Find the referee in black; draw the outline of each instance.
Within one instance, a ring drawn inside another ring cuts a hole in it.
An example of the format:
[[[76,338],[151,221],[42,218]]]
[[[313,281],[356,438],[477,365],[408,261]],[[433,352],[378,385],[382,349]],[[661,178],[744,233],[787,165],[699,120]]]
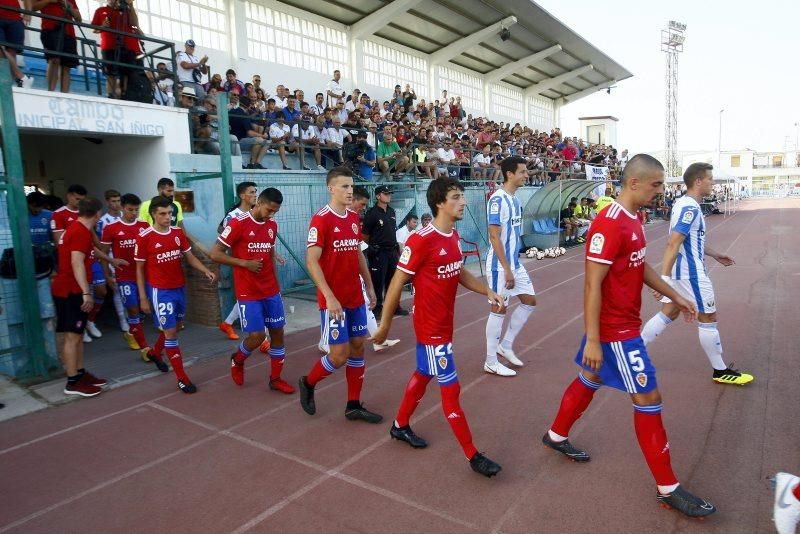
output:
[[[384,295],[395,272],[399,256],[398,243],[396,237],[397,223],[395,211],[389,204],[392,192],[388,186],[382,185],[375,188],[376,204],[365,213],[363,224],[363,240],[368,244],[367,257],[377,301],[373,311],[376,317],[380,317],[382,310]],[[408,311],[398,306],[395,315],[408,315]]]

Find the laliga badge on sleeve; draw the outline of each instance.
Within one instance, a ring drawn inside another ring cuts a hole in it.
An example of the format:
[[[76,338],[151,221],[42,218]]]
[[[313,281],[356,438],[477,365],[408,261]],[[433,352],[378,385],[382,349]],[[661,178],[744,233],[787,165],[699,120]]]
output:
[[[600,233],[597,233],[592,236],[589,249],[589,252],[593,254],[598,254],[602,253],[602,251],[604,244],[604,239],[605,241],[604,235]]]

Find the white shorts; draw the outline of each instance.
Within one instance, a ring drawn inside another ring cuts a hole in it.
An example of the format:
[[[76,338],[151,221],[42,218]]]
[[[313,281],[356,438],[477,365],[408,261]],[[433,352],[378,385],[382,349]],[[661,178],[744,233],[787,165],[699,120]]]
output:
[[[699,313],[704,313],[708,314],[716,312],[715,297],[712,282],[704,273],[696,279],[670,279],[669,282],[672,287],[688,298],[694,301],[697,307]],[[666,297],[662,297],[661,303],[669,303],[672,301]]]
[[[526,269],[521,265],[514,270],[514,287],[511,289],[506,289],[505,284],[505,274],[504,270],[500,269],[496,271],[487,270],[487,278],[489,287],[508,301],[509,297],[517,295],[535,295],[534,288]]]

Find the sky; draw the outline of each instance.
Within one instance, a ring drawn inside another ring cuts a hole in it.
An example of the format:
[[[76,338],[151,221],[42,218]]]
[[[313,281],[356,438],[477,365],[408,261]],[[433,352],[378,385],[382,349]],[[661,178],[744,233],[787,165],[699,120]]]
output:
[[[665,54],[660,51],[660,32],[671,19],[687,24],[684,50],[679,59],[678,118],[678,150],[717,150],[720,114],[722,108],[722,150],[740,150],[746,148],[762,151],[794,150],[798,132],[795,123],[800,123],[800,30],[800,0],[726,1],[671,0],[662,2],[577,0],[533,0],[633,74],[632,78],[617,83],[610,95],[604,90],[561,108],[561,128],[567,134],[579,131],[578,116],[612,115],[618,118],[618,146],[629,149],[631,153],[660,151],[664,148],[665,84]]]

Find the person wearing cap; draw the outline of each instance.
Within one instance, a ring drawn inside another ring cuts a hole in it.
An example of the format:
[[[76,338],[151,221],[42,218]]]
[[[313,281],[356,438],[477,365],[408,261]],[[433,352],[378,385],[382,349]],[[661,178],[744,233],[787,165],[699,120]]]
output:
[[[190,39],[185,42],[185,50],[176,54],[177,70],[177,75],[180,82],[183,87],[192,87],[195,91],[195,97],[202,101],[206,95],[205,90],[200,82],[202,74],[208,74],[209,70],[207,65],[208,59],[207,54],[200,58],[194,55],[196,45],[194,40]]]
[[[391,189],[385,185],[381,185],[375,188],[376,204],[365,213],[363,224],[363,240],[368,244],[367,259],[376,296],[376,305],[373,311],[378,318],[382,309],[385,293],[394,274],[399,256],[398,242],[396,238],[397,222],[395,211],[389,204],[391,200]],[[409,315],[407,311],[398,306],[395,315]]]

